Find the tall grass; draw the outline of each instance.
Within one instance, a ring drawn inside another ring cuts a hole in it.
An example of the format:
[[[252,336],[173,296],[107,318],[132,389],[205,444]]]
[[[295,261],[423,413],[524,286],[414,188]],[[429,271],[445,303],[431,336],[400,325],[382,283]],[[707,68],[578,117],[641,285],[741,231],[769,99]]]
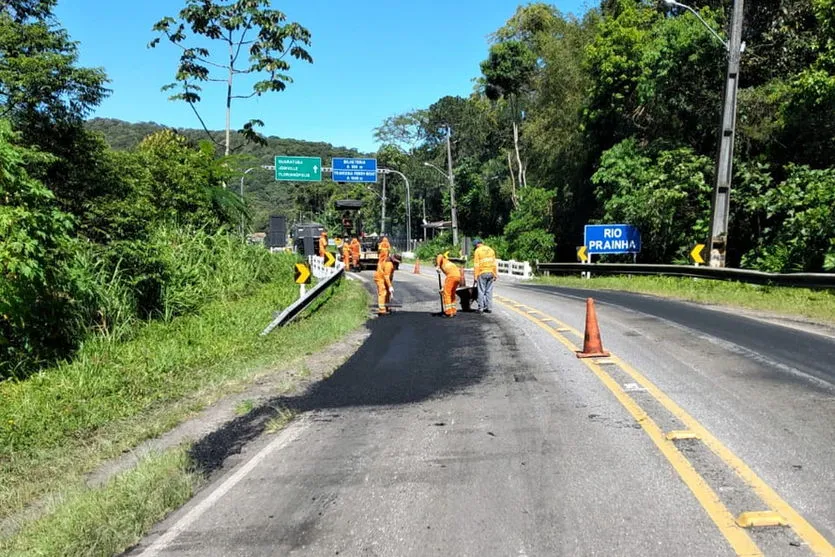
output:
[[[51,320],[26,323],[11,316],[10,322],[22,323],[18,327],[47,327],[51,329],[42,334],[67,348],[58,356],[68,358],[84,339],[103,338],[112,341],[126,340],[134,333],[136,322],[152,319],[169,321],[178,316],[195,312],[208,303],[219,300],[234,300],[253,292],[255,288],[271,280],[285,264],[284,260],[259,247],[247,245],[239,238],[224,232],[209,233],[204,230],[161,226],[145,241],[116,242],[103,246],[80,240],[71,243],[71,256],[57,279],[55,303],[51,304]],[[13,352],[15,361],[0,361],[0,379],[7,377],[23,378],[32,372],[55,363],[55,353],[45,355],[38,345],[24,343]],[[25,339],[30,336],[21,331],[17,338]]]
[[[119,553],[138,541],[153,524],[184,503],[200,484],[201,478],[191,470],[192,465],[184,448],[177,448],[162,454],[153,454],[143,459],[136,468],[121,474],[99,489],[78,489],[66,495],[53,511],[40,520],[27,524],[18,535],[8,539],[0,539],[0,555],[76,555],[108,557]]]

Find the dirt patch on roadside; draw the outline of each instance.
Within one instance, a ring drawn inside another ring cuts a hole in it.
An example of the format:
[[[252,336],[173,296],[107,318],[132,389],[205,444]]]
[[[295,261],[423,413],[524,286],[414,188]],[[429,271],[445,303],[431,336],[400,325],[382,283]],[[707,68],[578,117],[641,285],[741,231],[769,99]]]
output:
[[[250,385],[240,392],[224,397],[158,438],[148,440],[116,459],[108,462],[88,476],[87,483],[89,487],[99,487],[116,475],[133,467],[144,457],[153,452],[161,452],[184,443],[195,443],[194,456],[203,473],[210,473],[221,466],[226,457],[239,452],[246,443],[263,432],[266,422],[276,416],[279,410],[269,406],[268,401],[278,396],[290,396],[304,393],[310,386],[328,377],[346,361],[365,341],[371,333],[364,327],[347,335],[339,341],[297,362],[288,368],[262,370]],[[242,416],[236,410],[244,404],[253,408]]]

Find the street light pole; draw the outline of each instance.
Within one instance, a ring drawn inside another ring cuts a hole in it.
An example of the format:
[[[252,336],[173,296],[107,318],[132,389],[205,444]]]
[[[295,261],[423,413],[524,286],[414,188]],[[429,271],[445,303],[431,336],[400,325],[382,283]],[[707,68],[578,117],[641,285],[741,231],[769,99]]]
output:
[[[692,12],[707,29],[724,45],[727,52],[728,60],[725,85],[723,95],[723,108],[720,126],[720,134],[716,165],[715,187],[712,198],[710,237],[710,255],[709,266],[714,267],[724,267],[726,263],[730,206],[730,195],[733,173],[733,158],[737,105],[737,96],[741,54],[744,49],[742,38],[744,0],[734,0],[731,13],[729,36],[729,41],[725,41],[714,31],[694,9],[675,0],[663,0],[667,5],[680,7]]]
[[[406,210],[407,214],[406,221],[407,247],[407,251],[411,251],[411,220],[410,187],[409,179],[404,174],[396,170],[385,168],[379,169],[383,174],[385,181],[385,176],[388,172],[399,176],[404,180],[406,191]]]
[[[381,236],[385,234],[385,220],[386,198],[386,175],[384,172],[382,183],[382,194],[381,198],[382,202],[381,207],[381,223],[380,234]]]
[[[447,135],[446,140],[447,150],[448,176],[450,191],[451,222],[453,237],[453,245],[457,247],[458,245],[458,235],[457,208],[455,198],[454,180],[451,147],[451,129],[447,124]]]

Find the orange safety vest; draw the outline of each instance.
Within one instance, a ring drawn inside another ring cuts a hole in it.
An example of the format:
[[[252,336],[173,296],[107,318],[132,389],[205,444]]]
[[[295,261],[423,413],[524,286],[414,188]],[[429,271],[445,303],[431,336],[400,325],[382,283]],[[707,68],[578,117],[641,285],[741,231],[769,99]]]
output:
[[[460,270],[458,266],[445,257],[441,261],[440,267],[444,274],[448,277],[455,277],[460,278],[461,276]]]
[[[374,277],[375,282],[383,282],[387,288],[391,288],[394,269],[393,263],[387,260],[378,262]]]

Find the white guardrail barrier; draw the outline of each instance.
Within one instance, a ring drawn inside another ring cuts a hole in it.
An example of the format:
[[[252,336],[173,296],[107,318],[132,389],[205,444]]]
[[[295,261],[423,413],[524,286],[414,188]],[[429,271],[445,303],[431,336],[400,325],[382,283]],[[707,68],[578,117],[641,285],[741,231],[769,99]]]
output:
[[[520,262],[512,260],[509,261],[499,260],[497,262],[498,271],[499,275],[507,275],[523,279],[530,279],[533,275],[532,268],[529,262]]]
[[[319,279],[327,278],[340,272],[344,267],[343,263],[337,259],[333,267],[329,267],[325,266],[323,257],[310,255],[312,256],[308,256],[308,262],[313,276]]]

